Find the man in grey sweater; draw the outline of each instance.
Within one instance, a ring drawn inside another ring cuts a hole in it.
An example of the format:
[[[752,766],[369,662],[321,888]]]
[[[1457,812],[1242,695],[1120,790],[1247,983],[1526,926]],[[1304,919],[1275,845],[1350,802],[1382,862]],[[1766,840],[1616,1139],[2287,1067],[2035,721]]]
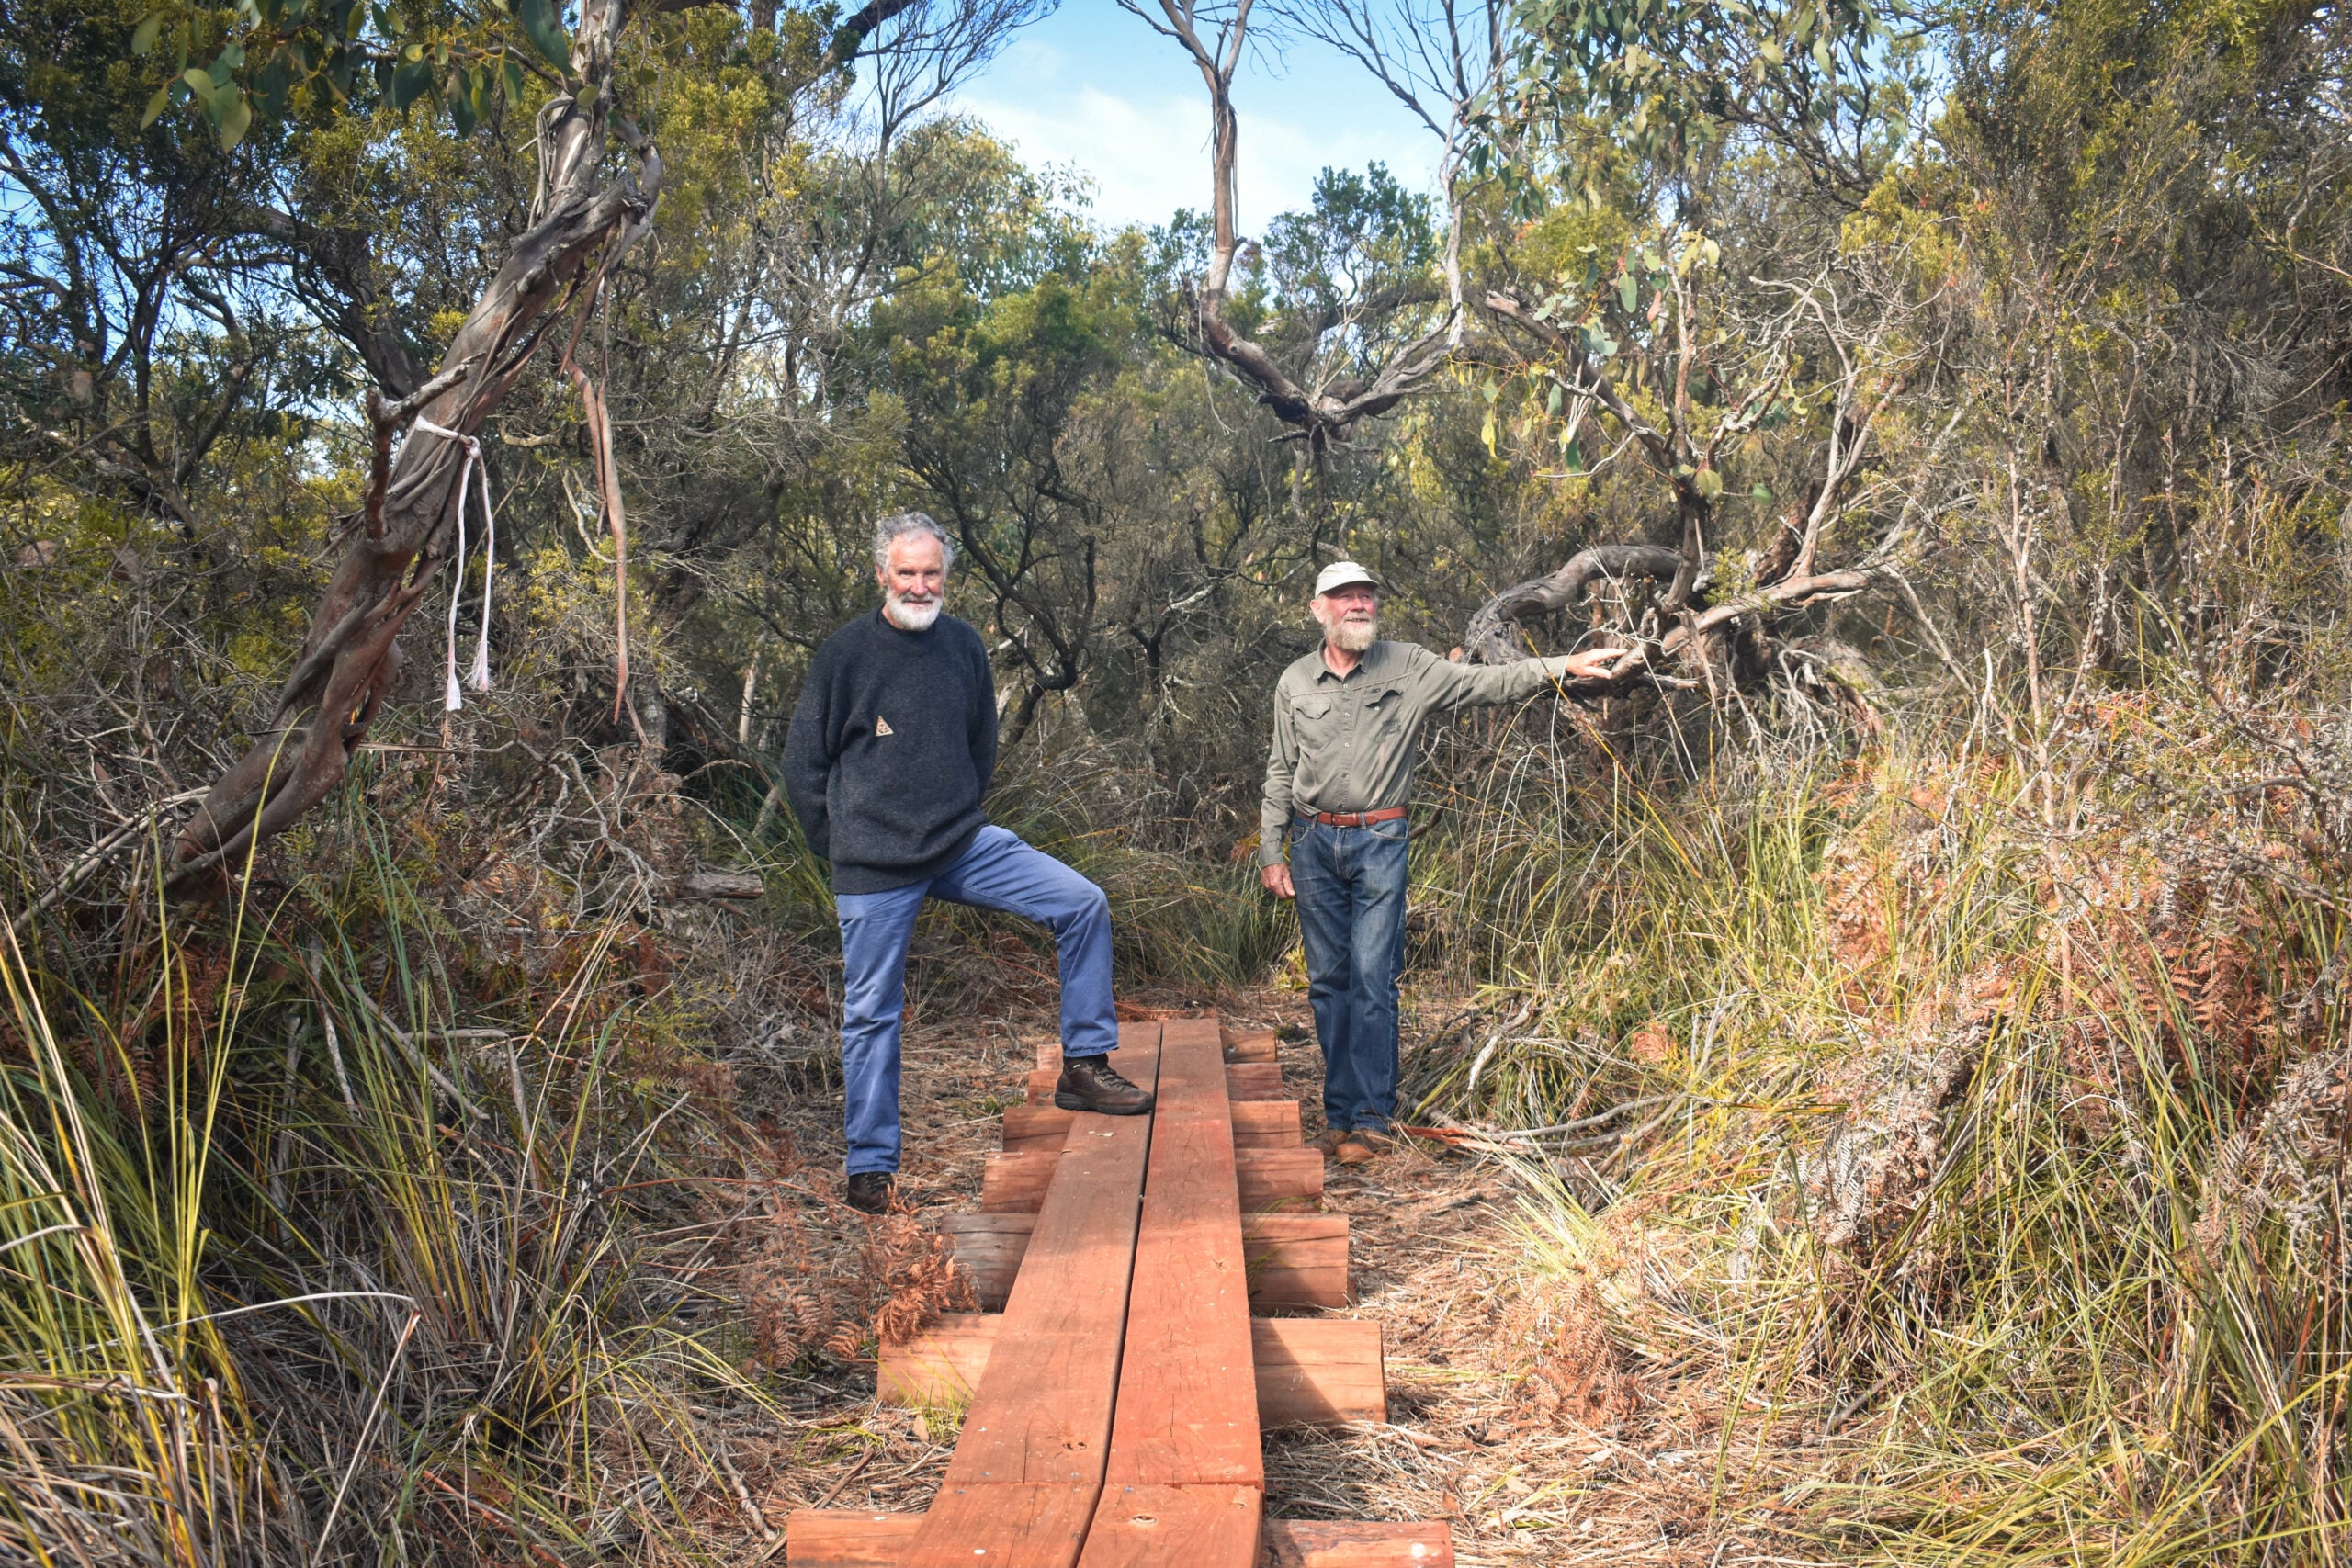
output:
[[[1623,650],[1600,649],[1491,667],[1453,662],[1412,644],[1383,640],[1377,636],[1378,584],[1357,562],[1340,560],[1321,571],[1309,606],[1324,632],[1323,647],[1289,665],[1276,684],[1271,749],[1263,783],[1259,858],[1263,886],[1296,902],[1309,979],[1309,998],[1325,1061],[1325,1149],[1345,1166],[1367,1162],[1394,1115],[1398,1066],[1397,979],[1403,960],[1408,895],[1408,803],[1418,743],[1428,718],[1463,707],[1521,700],[1569,680],[1603,676]]]

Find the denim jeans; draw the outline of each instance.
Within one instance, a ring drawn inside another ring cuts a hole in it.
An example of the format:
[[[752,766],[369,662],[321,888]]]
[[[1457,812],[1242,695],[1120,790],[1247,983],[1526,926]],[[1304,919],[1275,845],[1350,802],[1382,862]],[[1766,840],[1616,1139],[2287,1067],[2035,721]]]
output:
[[[917,914],[925,897],[1019,915],[1048,925],[1056,936],[1062,998],[1060,1034],[1066,1058],[1104,1054],[1116,1048],[1118,1035],[1113,994],[1111,929],[1107,900],[1100,888],[1057,860],[1023,843],[1007,829],[988,825],[953,865],[935,878],[877,893],[841,895],[836,898],[844,957],[842,1048],[848,1173],[893,1172],[899,1168],[901,1143],[899,1114],[900,1047],[906,957]]]
[[[1385,1129],[1394,1114],[1398,1070],[1398,981],[1405,948],[1409,833],[1406,818],[1363,827],[1333,827],[1302,819],[1294,824],[1289,862],[1309,980],[1308,992],[1325,1062],[1325,1117],[1331,1130]]]

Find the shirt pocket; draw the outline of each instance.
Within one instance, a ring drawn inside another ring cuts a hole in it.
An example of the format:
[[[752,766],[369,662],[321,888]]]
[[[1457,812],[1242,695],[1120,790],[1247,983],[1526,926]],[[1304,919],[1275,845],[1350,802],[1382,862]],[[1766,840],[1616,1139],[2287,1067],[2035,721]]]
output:
[[[1400,727],[1406,705],[1404,689],[1400,686],[1389,685],[1368,690],[1363,697],[1367,722],[1382,733],[1393,732]]]
[[[1293,700],[1291,709],[1294,732],[1302,754],[1324,750],[1337,739],[1340,724],[1336,712],[1337,705],[1329,695],[1311,693]]]

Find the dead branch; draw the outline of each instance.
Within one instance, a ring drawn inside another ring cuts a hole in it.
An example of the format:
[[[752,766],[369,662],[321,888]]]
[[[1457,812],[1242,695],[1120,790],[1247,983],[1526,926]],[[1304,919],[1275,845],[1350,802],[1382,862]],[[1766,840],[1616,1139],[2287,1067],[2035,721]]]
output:
[[[1238,119],[1232,98],[1232,83],[1241,59],[1253,0],[1236,0],[1216,24],[1213,40],[1204,40],[1202,0],[1158,0],[1162,21],[1142,9],[1142,0],[1121,0],[1121,5],[1187,51],[1209,91],[1212,113],[1213,248],[1208,267],[1193,294],[1200,341],[1210,354],[1259,390],[1259,401],[1294,429],[1277,439],[1304,442],[1316,453],[1348,442],[1356,421],[1385,413],[1432,378],[1453,353],[1453,320],[1392,355],[1369,383],[1309,389],[1294,381],[1259,344],[1241,335],[1222,315],[1238,245],[1237,180]]]
[[[1650,545],[1610,545],[1590,547],[1577,553],[1554,573],[1508,588],[1474,614],[1462,638],[1464,659],[1476,663],[1505,663],[1528,656],[1511,634],[1518,626],[1571,608],[1592,582],[1601,579],[1613,582],[1635,579],[1670,582],[1683,560],[1678,550]]]

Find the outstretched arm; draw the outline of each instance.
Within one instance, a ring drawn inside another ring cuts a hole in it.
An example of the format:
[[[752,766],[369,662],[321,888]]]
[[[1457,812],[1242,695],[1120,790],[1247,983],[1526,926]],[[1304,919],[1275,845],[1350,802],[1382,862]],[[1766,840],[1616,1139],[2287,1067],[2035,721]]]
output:
[[[1432,655],[1418,674],[1429,690],[1430,707],[1445,709],[1505,703],[1531,697],[1566,681],[1603,677],[1626,650],[1616,649],[1594,649],[1566,656],[1524,660],[1502,665],[1477,665],[1446,660]]]

